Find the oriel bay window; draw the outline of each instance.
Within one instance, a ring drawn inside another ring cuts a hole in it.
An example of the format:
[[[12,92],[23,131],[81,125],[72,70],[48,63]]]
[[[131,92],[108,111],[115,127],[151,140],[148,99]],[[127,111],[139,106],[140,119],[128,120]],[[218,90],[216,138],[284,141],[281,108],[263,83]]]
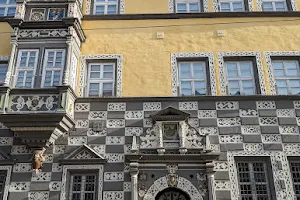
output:
[[[228,85],[228,94],[231,95],[251,95],[258,94],[260,93],[258,79],[256,65],[255,67],[253,61],[249,60],[243,60],[239,61],[231,60],[233,61],[229,60],[225,62],[226,70],[226,74]]]
[[[199,0],[175,0],[176,12],[177,13],[194,13],[201,12],[202,8],[201,7],[201,1]]]
[[[93,97],[114,96],[115,90],[115,63],[91,63],[90,65],[89,63],[88,74],[88,87],[87,92],[88,90],[88,96]]]
[[[22,88],[47,87],[52,87],[57,86],[62,84],[62,77],[65,64],[65,49],[46,49],[42,55],[40,49],[22,49],[18,51],[18,56],[16,64],[15,75],[14,80],[15,78],[15,87]]]
[[[179,87],[179,95],[183,96],[204,95],[208,95],[210,94],[209,85],[210,81],[207,68],[207,63],[204,61],[192,61],[190,62],[178,62]]]

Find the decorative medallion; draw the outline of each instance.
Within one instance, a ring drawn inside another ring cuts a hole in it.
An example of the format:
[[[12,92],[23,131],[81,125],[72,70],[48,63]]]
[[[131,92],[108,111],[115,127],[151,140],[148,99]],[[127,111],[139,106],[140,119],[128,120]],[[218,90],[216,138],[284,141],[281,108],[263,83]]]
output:
[[[30,19],[28,20],[33,21],[43,21],[45,17],[45,9],[39,8],[34,8],[32,9],[31,10]]]
[[[64,18],[65,9],[63,8],[50,8],[48,12],[48,16],[47,19],[52,21],[61,20],[62,20],[63,16]]]

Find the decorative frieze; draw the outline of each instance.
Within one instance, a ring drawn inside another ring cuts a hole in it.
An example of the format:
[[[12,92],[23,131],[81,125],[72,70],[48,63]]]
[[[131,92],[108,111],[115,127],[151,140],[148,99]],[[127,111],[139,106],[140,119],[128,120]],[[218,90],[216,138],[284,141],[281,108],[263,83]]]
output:
[[[80,145],[87,144],[87,137],[85,136],[71,136],[69,137],[68,138],[68,145]]]
[[[106,136],[107,133],[106,122],[105,120],[99,120],[97,121],[90,121],[91,127],[93,128],[89,128],[87,132],[87,136]]]
[[[198,110],[198,102],[179,102],[179,109],[182,110]]]
[[[131,192],[131,182],[124,182],[123,185],[123,191],[126,192]]]
[[[124,192],[122,191],[104,191],[103,194],[103,200],[124,200]]]
[[[44,8],[32,8],[31,11],[29,20],[32,21],[44,21],[45,19],[45,15],[46,9]]]
[[[161,110],[161,102],[144,102],[143,105],[143,110],[146,111],[157,111]]]
[[[107,122],[107,128],[124,128],[125,126],[125,120],[121,119],[108,119]]]
[[[0,146],[11,146],[13,143],[13,137],[0,137]]]
[[[40,173],[36,173],[32,175],[31,181],[38,181],[36,182],[43,181],[50,181],[51,179],[51,172],[38,172]]]
[[[39,191],[37,192],[29,192],[28,195],[28,200],[49,200],[49,192],[43,191]]]
[[[144,118],[144,114],[143,111],[126,111],[124,117],[127,121],[128,120],[143,119]]]
[[[240,126],[241,125],[240,118],[218,118],[217,120],[218,126],[223,127],[238,126]]]
[[[220,152],[220,145],[218,144],[210,144],[209,146],[209,150],[210,149],[215,152]]]
[[[258,115],[258,114],[257,110],[250,109],[244,110],[245,109],[240,109],[239,113],[240,115],[240,117],[257,117]]]
[[[103,145],[90,145],[93,150],[94,150],[99,154],[105,154],[105,150],[106,148],[105,147],[107,146]]]
[[[110,111],[126,111],[126,103],[108,103],[107,110]]]
[[[243,141],[243,137],[240,135],[219,135],[219,139],[220,143],[242,143]]]
[[[131,136],[135,135],[136,136],[140,136],[143,132],[143,128],[141,127],[126,127],[125,130],[125,136]]]
[[[88,119],[91,120],[98,120],[103,119],[103,120],[107,119],[107,111],[93,111],[89,112],[89,114]]]
[[[28,154],[33,153],[24,145],[13,145],[11,150],[11,154]]]
[[[214,164],[214,170],[217,171],[228,171],[228,163],[224,161],[215,161]]]
[[[31,163],[16,163],[13,167],[13,172],[30,172],[32,171],[32,167]]]
[[[30,182],[11,182],[10,185],[9,192],[28,192],[30,189]]]
[[[236,101],[226,101],[222,102],[216,102],[216,109],[219,110],[234,110],[239,109],[239,103]]]
[[[58,163],[53,163],[52,166],[52,172],[62,172],[62,165],[61,165]]]
[[[230,190],[231,186],[231,185],[230,181],[226,181],[216,180],[215,183],[215,190]]]
[[[188,119],[188,123],[191,127],[195,128],[198,128],[199,126],[199,122],[198,118],[190,118]]]
[[[247,152],[258,152],[263,151],[263,144],[259,143],[245,143],[244,146],[244,150]]]
[[[38,30],[40,29],[28,30],[24,29],[19,31],[19,36],[22,38],[34,38],[55,37],[66,37],[69,33],[70,32],[66,29],[46,29]]]
[[[283,144],[283,149],[285,154],[286,153],[288,155],[299,155],[300,153],[300,144],[298,143],[286,143],[288,144]]]
[[[295,110],[293,109],[277,109],[276,112],[278,117],[293,117],[297,116],[295,114]]]
[[[75,128],[88,128],[89,126],[89,120],[77,119],[79,120],[76,120]]]
[[[85,150],[84,150],[80,152],[70,159],[79,160],[91,159],[96,158],[92,155],[91,154],[91,153]]]
[[[262,139],[262,142],[265,143],[282,143],[281,136],[280,134],[263,134],[265,135],[261,135]]]
[[[279,126],[279,132],[282,134],[299,134],[299,127],[297,126]]]
[[[218,128],[216,127],[200,127],[199,130],[200,135],[218,135],[219,133]]]
[[[300,101],[293,101],[294,107],[296,109],[300,109]]]
[[[124,162],[124,155],[122,154],[108,153],[103,156],[107,159],[108,164],[109,163],[120,163]]]
[[[54,182],[50,182],[49,186],[49,190],[52,191],[60,191],[61,189],[61,182],[56,181]]]
[[[124,145],[125,141],[125,140],[124,136],[106,136],[106,145]]]
[[[199,119],[204,118],[217,118],[217,114],[216,110],[198,110],[198,117]]]
[[[149,128],[153,126],[152,119],[144,119],[143,122],[143,127]]]
[[[56,154],[64,154],[65,153],[66,145],[54,145],[53,149],[53,153]]]
[[[243,125],[242,127],[241,125],[241,130],[242,134],[260,134],[261,132],[260,126],[256,125]]]
[[[257,108],[258,109],[276,109],[276,106],[275,101],[258,101],[256,102]]]
[[[277,126],[278,124],[278,122],[277,117],[259,117],[259,124],[262,126]]]
[[[105,172],[104,175],[104,181],[107,182],[111,182],[122,181],[124,180],[124,176],[123,172]]]
[[[75,106],[75,112],[89,112],[90,110],[90,103],[76,103]]]

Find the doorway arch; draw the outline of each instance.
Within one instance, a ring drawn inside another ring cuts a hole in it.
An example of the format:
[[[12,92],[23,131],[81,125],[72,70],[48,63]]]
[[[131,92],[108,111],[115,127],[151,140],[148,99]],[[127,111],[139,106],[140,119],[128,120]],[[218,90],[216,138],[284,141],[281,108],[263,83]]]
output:
[[[179,189],[172,187],[170,187],[161,191],[156,195],[155,200],[190,200],[190,198],[188,194]]]
[[[189,197],[189,199],[187,200],[203,200],[203,198],[202,196],[197,189],[190,181],[185,178],[178,176],[177,181],[177,185],[178,186],[174,187],[186,193]],[[168,188],[169,188],[167,176],[163,176],[155,181],[154,182],[149,188],[144,196],[143,200],[152,200],[156,199],[157,194],[162,191]]]

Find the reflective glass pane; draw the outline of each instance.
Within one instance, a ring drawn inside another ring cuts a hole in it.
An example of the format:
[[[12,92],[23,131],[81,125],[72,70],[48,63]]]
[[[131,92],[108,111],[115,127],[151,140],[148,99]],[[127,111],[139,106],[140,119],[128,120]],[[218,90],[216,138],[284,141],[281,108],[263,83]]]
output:
[[[5,8],[0,8],[0,16],[4,16],[5,14]]]
[[[229,81],[229,88],[239,88],[239,81]]]
[[[195,94],[193,95],[199,96],[206,95],[207,94],[206,89],[195,89]]]
[[[114,69],[113,65],[104,65],[104,71],[113,71]]]
[[[9,0],[9,4],[12,5],[16,4],[15,0]]]
[[[283,63],[281,62],[272,62],[272,65],[274,69],[283,69],[284,67]]]
[[[104,14],[104,6],[96,6],[96,9],[95,14]]]
[[[250,87],[254,87],[254,84],[252,80],[246,80],[242,81],[242,84],[243,88]]]
[[[284,67],[287,69],[296,69],[299,67],[297,66],[298,62],[296,61],[287,61],[285,62],[284,63]]]
[[[254,95],[255,93],[255,92],[254,88],[244,88],[243,91],[244,94],[247,95]]]
[[[243,10],[243,6],[242,2],[237,2],[233,3],[233,8],[235,11],[239,10]]]
[[[190,81],[181,81],[181,88],[184,89],[188,89],[186,88],[191,89],[192,88],[191,83]]]
[[[290,69],[286,70],[286,75],[289,76],[298,76],[298,71],[299,70],[295,69],[288,70]]]
[[[7,70],[8,66],[6,65],[0,65],[0,73],[5,73]]]
[[[193,3],[189,4],[190,13],[191,12],[200,12],[200,8],[198,3]]]
[[[0,4],[3,5],[7,4],[7,0],[0,0]]]
[[[276,80],[276,83],[277,87],[287,87],[287,81],[285,80]]]
[[[107,14],[117,14],[117,6],[115,5],[108,5],[107,10]]]
[[[192,96],[193,94],[191,88],[190,90],[188,89],[182,89],[181,91],[181,95],[184,96]]]
[[[190,71],[190,63],[180,63],[179,65],[180,71]]]
[[[273,11],[272,2],[263,2],[262,7],[263,7],[263,11]]]
[[[300,88],[299,87],[297,88],[291,88],[290,90],[292,95],[293,94],[300,94]]]
[[[98,90],[99,88],[99,83],[90,83],[89,89],[92,90],[90,89],[94,90]]]
[[[285,3],[283,2],[275,2],[275,6],[277,11],[280,11],[278,10],[284,11],[285,9]]]
[[[233,78],[234,77],[238,77],[238,71],[228,70],[227,72],[227,76],[231,78],[232,77]]]
[[[177,12],[186,12],[187,11],[187,7],[186,4],[177,4]]]
[[[241,72],[241,76],[246,77],[251,77],[252,76],[252,72],[249,68],[249,70],[241,70],[240,74]]]
[[[100,78],[100,72],[91,72],[90,74],[90,78]]]
[[[284,70],[274,70],[274,73],[275,77],[281,77],[285,76],[285,74]]]
[[[235,63],[226,62],[226,66],[228,70],[237,70],[237,64]]]
[[[191,78],[192,77],[190,73],[191,72],[181,72],[180,77],[181,78],[186,79],[187,78]]]
[[[203,81],[198,81],[194,82],[194,85],[195,89],[204,88],[206,88],[206,83]]]
[[[280,95],[287,95],[288,93],[288,89],[286,88],[281,88],[277,87],[277,93]]]
[[[16,12],[16,7],[11,7],[13,8],[8,8],[7,15],[8,16],[14,16]]]
[[[104,72],[103,74],[103,78],[110,79],[114,78],[113,77],[113,73],[111,72]]]
[[[289,81],[290,87],[300,87],[300,80],[291,80]]]
[[[103,83],[103,89],[106,90],[112,90],[113,86],[113,84],[111,83]]]
[[[100,65],[91,65],[91,71],[100,71]]]
[[[221,10],[226,9],[226,10],[230,10],[230,3],[223,3],[223,2],[220,4]]]
[[[240,95],[240,89],[236,88],[230,88],[229,91],[230,95]]]

